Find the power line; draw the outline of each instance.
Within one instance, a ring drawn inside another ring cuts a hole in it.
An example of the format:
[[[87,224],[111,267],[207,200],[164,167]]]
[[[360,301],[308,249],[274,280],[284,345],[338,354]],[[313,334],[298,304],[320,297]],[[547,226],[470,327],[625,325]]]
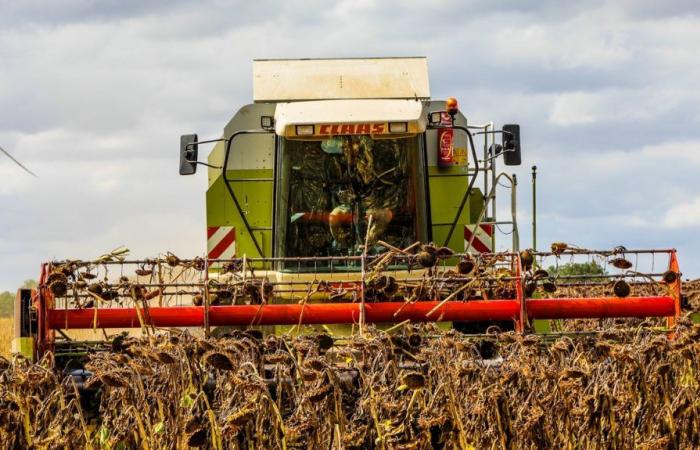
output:
[[[36,178],[38,178],[38,176],[12,156],[11,154],[1,147],[0,146],[0,150],[3,153],[20,167],[28,173]]]

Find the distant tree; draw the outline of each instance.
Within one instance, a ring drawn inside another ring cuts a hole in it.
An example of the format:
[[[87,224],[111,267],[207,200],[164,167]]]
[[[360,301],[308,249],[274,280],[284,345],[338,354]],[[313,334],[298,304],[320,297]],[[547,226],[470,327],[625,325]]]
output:
[[[16,293],[14,292],[5,291],[5,292],[0,293],[0,316],[12,316],[14,312],[14,308],[15,300]],[[21,289],[29,289],[36,288],[38,284],[36,280],[30,279],[26,279],[22,284]]]
[[[21,287],[21,288],[28,289],[33,289],[37,287],[38,286],[38,282],[36,280],[30,279],[26,279],[23,283]]]
[[[0,316],[13,316],[15,295],[14,295],[8,291],[0,293]]]
[[[549,266],[547,270],[551,276],[587,275],[606,275],[606,271],[601,265],[594,261],[581,263],[571,262],[557,266]]]

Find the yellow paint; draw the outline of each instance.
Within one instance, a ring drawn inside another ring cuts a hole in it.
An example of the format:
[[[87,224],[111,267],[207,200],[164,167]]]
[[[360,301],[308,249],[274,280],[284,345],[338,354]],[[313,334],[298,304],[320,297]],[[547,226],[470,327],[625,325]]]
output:
[[[467,164],[467,149],[465,148],[458,147],[453,149],[453,157],[455,165],[462,166],[466,166]]]
[[[16,353],[21,354],[26,357],[31,359],[33,356],[34,346],[34,342],[33,338],[23,337],[25,338],[13,338],[11,345],[11,353],[15,354]]]

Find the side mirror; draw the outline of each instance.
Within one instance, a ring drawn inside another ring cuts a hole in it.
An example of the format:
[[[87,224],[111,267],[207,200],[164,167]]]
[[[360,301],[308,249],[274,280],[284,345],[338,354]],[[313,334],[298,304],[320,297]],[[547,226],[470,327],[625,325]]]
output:
[[[180,162],[179,175],[191,175],[196,173],[198,152],[198,138],[197,134],[190,134],[188,135],[182,135],[180,145]]]
[[[507,124],[502,127],[503,132],[502,136],[503,156],[505,165],[512,166],[521,164],[520,128],[518,124]]]

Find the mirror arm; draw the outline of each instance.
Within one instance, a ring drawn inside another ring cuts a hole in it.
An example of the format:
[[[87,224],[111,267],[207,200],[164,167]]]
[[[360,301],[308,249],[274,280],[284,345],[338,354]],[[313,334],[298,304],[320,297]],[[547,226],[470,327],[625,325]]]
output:
[[[185,148],[185,150],[189,151],[196,145],[208,143],[219,142],[225,141],[224,142],[228,141],[227,139],[223,138],[218,138],[220,139],[215,139],[200,141],[188,143]],[[197,163],[196,161],[192,161],[188,160],[187,162],[193,163]]]
[[[504,149],[490,157],[485,160],[479,160],[482,162],[487,163],[491,161],[501,155],[506,154],[504,153],[515,152],[516,150],[512,148],[510,149]]]
[[[189,160],[185,160],[189,163],[201,165],[211,168],[216,169],[221,169],[224,167],[220,166],[217,166],[202,162]]]
[[[225,138],[219,138],[217,139],[213,139],[207,140],[188,143],[185,148],[186,154],[185,152],[186,162],[191,164],[200,165],[215,169],[222,169],[222,166],[215,166],[207,163],[189,159],[189,158],[193,156],[193,147],[196,145],[209,143],[220,142],[226,142],[229,140]]]
[[[189,148],[196,144],[200,144],[211,143],[215,142],[228,141],[228,139],[224,138],[218,138],[220,139],[215,139],[200,141],[194,142],[187,144],[187,148]]]
[[[506,134],[512,136],[510,137],[514,137],[512,133],[508,131],[502,130],[492,130],[490,131],[484,131],[476,132],[472,133],[472,135],[491,134]]]

